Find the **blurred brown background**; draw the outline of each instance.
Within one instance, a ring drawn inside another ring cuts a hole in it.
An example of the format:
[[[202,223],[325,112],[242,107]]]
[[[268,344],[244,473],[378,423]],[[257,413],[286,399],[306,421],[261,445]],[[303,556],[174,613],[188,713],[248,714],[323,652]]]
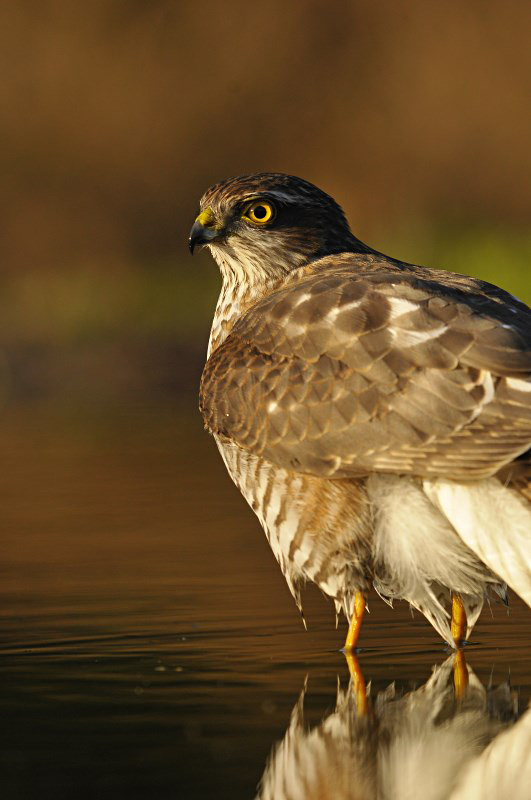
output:
[[[190,260],[185,241],[203,189],[221,178],[250,171],[275,170],[301,175],[333,194],[344,207],[359,238],[406,260],[477,274],[500,283],[530,302],[531,208],[531,50],[529,46],[530,7],[526,0],[425,2],[272,0],[266,3],[115,0],[20,0],[0,5],[1,209],[0,385],[8,403],[42,399],[143,402],[195,392],[218,285],[218,273],[205,254]]]
[[[6,0],[0,3],[0,650],[5,741],[0,743],[0,795],[25,798],[252,797],[272,741],[281,738],[306,674],[323,707],[334,703],[337,674],[347,668],[337,651],[346,630],[335,631],[333,609],[313,587],[304,596],[307,635],[259,523],[230,480],[197,411],[197,389],[219,285],[218,271],[206,251],[190,257],[186,240],[204,189],[224,177],[261,170],[287,171],[319,184],[344,206],[356,234],[376,248],[406,260],[482,276],[531,301],[531,64],[529,0],[269,0],[265,2],[166,0]],[[375,687],[420,685],[444,657],[441,640],[419,614],[412,623],[405,603],[392,611],[375,597],[362,637],[362,668]],[[486,686],[510,679],[525,703],[530,695],[528,614],[516,601],[508,618],[505,608],[485,609],[474,632],[470,663]]]

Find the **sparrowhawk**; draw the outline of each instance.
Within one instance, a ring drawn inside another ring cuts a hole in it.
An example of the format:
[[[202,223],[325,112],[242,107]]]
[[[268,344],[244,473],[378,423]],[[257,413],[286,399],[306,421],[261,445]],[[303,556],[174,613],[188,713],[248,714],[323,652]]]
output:
[[[304,180],[284,174],[264,173],[224,180],[206,191],[190,235],[190,249],[207,244],[221,271],[222,287],[214,318],[200,392],[200,409],[232,478],[257,515],[299,608],[302,583],[313,580],[350,620],[346,649],[354,648],[370,585],[388,602],[400,597],[422,612],[446,641],[457,644],[475,625],[488,590],[504,596],[507,583],[531,606],[531,310],[511,294],[482,280],[401,262],[367,246],[352,234],[342,209],[329,195]]]

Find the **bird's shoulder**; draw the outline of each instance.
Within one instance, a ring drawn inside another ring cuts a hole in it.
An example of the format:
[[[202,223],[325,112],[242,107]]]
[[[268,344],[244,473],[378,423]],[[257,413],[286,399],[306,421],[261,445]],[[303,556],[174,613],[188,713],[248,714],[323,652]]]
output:
[[[345,254],[326,257],[296,270],[283,285],[261,299],[235,324],[233,333],[266,352],[312,360],[341,345],[348,349],[349,343],[355,348],[359,337],[375,356],[378,345],[393,339],[395,347],[408,345],[420,353],[422,344],[436,339],[448,344],[460,334],[463,342],[466,338],[482,339],[483,345],[525,352],[531,348],[531,311],[525,304],[501,288],[476,278],[446,271],[414,266],[377,254]],[[500,368],[512,366],[506,362]]]

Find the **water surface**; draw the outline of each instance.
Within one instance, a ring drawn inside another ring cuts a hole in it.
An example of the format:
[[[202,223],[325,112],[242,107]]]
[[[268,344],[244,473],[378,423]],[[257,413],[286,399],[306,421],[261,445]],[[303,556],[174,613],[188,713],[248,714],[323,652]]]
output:
[[[0,565],[2,738],[0,750],[2,798],[253,798],[273,747],[284,737],[295,704],[307,680],[305,703],[306,724],[316,727],[334,711],[338,679],[345,689],[350,675],[340,648],[344,635],[344,622],[336,632],[332,605],[311,588],[305,595],[306,632],[256,519],[228,479],[212,441],[203,431],[193,402],[187,408],[118,408],[101,412],[32,408],[3,411],[0,437],[3,460],[0,488],[3,541]],[[394,681],[396,691],[403,694],[422,686],[449,654],[429,624],[399,603],[393,610],[372,597],[360,641],[359,663],[374,698]],[[510,694],[521,713],[531,696],[529,613],[514,597],[509,616],[501,605],[484,610],[467,651],[467,660],[483,688],[510,681]]]

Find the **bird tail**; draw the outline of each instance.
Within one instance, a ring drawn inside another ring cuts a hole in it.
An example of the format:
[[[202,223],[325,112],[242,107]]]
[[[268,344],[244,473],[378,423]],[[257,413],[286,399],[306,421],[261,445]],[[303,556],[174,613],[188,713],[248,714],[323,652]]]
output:
[[[504,485],[498,478],[490,478],[476,483],[459,483],[446,480],[424,480],[423,485],[424,491],[433,504],[443,513],[464,542],[487,566],[513,589],[531,607],[531,503],[521,488]]]

